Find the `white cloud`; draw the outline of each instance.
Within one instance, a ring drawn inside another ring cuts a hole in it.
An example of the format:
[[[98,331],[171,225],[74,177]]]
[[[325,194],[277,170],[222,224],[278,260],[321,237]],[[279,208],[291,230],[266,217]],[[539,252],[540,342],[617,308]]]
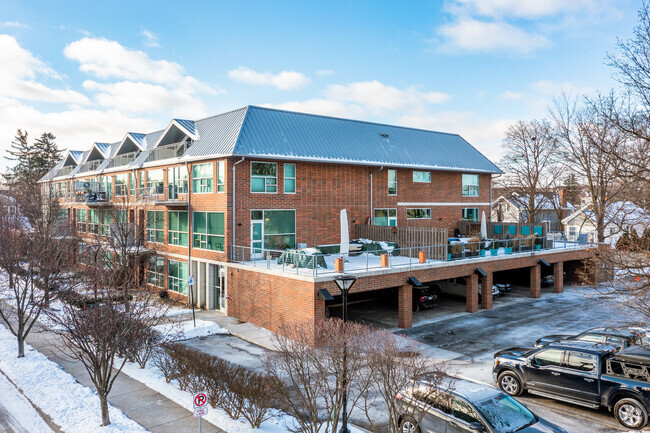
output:
[[[487,22],[469,18],[464,18],[447,25],[440,27],[439,32],[444,39],[443,49],[448,52],[460,50],[470,52],[480,52],[508,51],[519,54],[526,54],[541,49],[550,47],[552,43],[548,38],[540,34],[529,32],[504,22]]]
[[[526,18],[530,19],[542,17],[554,16],[559,14],[576,13],[584,14],[597,13],[604,10],[611,10],[613,6],[612,2],[607,0],[542,0],[456,0],[447,7],[452,10],[459,9],[469,13],[489,17],[498,18],[505,17]]]
[[[86,96],[76,91],[65,89],[54,89],[36,81],[36,77],[43,76],[59,80],[59,75],[42,61],[20,46],[16,39],[8,35],[0,35],[0,96],[8,96],[21,100],[27,100],[56,103],[88,104],[89,100]]]
[[[90,80],[83,82],[83,88],[96,93],[95,98],[101,106],[128,113],[165,113],[171,116],[180,116],[192,118],[205,117],[207,113],[203,101],[198,97],[177,89],[169,89],[161,85],[148,83],[127,81],[105,84]]]
[[[144,45],[150,47],[161,47],[158,36],[157,36],[148,30],[145,29],[140,32],[140,35],[144,37]]]
[[[304,74],[294,71],[282,71],[278,74],[274,74],[270,72],[258,72],[244,66],[240,66],[239,68],[229,71],[227,76],[236,81],[253,85],[268,85],[273,86],[281,90],[291,90],[296,89],[305,85],[311,81]]]
[[[324,69],[323,70],[319,70],[315,71],[315,74],[319,76],[326,76],[335,74],[335,72],[334,70]]]
[[[121,79],[131,81],[151,82],[171,86],[188,91],[211,93],[216,94],[223,91],[203,83],[193,77],[186,74],[184,68],[178,63],[165,60],[153,60],[143,51],[127,49],[118,42],[100,38],[91,38],[85,37],[66,46],[64,50],[65,56],[80,63],[80,70],[102,79]]]
[[[29,26],[27,24],[21,23],[17,21],[8,21],[0,23],[0,27],[4,27],[21,28],[29,28]]]
[[[374,81],[357,82],[346,85],[332,85],[326,90],[325,95],[330,99],[345,102],[355,103],[367,110],[374,113],[380,113],[388,111],[415,112],[420,112],[424,110],[427,105],[443,103],[449,100],[449,95],[441,92],[424,92],[419,90],[414,86],[401,89],[373,80]]]
[[[262,104],[262,106],[279,109],[314,114],[338,117],[355,118],[363,117],[365,114],[364,110],[360,106],[352,104],[346,104],[342,102],[325,99],[316,98],[304,101],[289,101],[284,103],[274,104]]]

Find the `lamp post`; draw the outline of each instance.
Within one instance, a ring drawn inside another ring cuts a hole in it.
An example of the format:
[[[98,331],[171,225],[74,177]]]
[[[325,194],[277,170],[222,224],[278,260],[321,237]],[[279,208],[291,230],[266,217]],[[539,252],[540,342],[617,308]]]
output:
[[[342,294],[343,314],[343,319],[344,323],[347,322],[347,300],[348,292],[356,281],[356,277],[352,275],[338,275],[333,278]],[[347,425],[347,388],[348,384],[347,375],[347,340],[344,345],[343,360],[343,373],[342,386],[343,390],[342,427],[339,433],[349,433]]]

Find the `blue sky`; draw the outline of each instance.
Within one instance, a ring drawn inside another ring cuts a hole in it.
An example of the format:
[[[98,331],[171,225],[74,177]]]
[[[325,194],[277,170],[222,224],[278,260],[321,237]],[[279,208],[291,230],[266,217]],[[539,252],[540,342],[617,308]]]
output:
[[[606,91],[616,85],[604,56],[615,51],[616,38],[629,38],[634,27],[640,2],[621,0],[551,0],[339,1],[317,2],[281,1],[226,1],[180,2],[150,1],[72,2],[0,1],[0,152],[7,148],[17,128],[27,129],[32,137],[51,130],[62,148],[86,150],[95,142],[119,142],[127,131],[148,132],[166,127],[172,117],[196,119],[253,104],[459,133],[496,162],[500,156],[500,144],[506,127],[517,120],[545,117],[547,105],[564,91],[576,94]]]

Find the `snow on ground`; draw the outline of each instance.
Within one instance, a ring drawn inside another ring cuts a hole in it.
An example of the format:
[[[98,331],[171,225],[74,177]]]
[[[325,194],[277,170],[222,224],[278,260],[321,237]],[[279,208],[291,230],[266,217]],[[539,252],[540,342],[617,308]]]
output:
[[[189,411],[192,411],[192,403],[193,395],[189,392],[178,389],[175,381],[168,383],[165,380],[163,374],[150,363],[143,370],[136,363],[126,363],[122,372],[168,398]],[[286,433],[288,430],[287,425],[292,425],[294,418],[278,410],[274,410],[271,418],[263,423],[258,429],[253,429],[248,422],[243,419],[233,420],[222,410],[209,407],[208,414],[204,419],[216,426],[230,433]],[[349,430],[353,433],[364,433],[360,430],[351,426]]]
[[[98,396],[95,391],[78,383],[74,378],[29,345],[25,343],[25,357],[21,359],[15,357],[17,348],[15,337],[4,327],[0,325],[0,369],[20,390],[58,425],[64,432],[75,433],[108,433],[127,432],[131,433],[148,432],[144,428],[129,418],[120,410],[111,406],[109,407],[112,424],[101,428],[101,415]],[[2,392],[3,402],[6,395]],[[38,432],[48,430],[32,430]]]
[[[164,324],[153,327],[162,334],[170,337],[174,341],[186,340],[210,335],[223,334],[228,334],[229,332],[224,328],[214,322],[198,319],[196,321],[196,327],[193,320],[176,323]]]
[[[4,375],[0,372],[0,394],[2,398],[0,401],[0,415],[2,415],[2,411],[6,412],[8,416],[12,417],[15,422],[27,432],[50,433],[54,432],[44,421],[31,404]]]

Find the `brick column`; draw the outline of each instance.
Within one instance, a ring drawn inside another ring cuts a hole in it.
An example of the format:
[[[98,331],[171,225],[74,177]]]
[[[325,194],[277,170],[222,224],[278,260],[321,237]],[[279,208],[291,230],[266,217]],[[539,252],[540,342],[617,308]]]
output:
[[[541,268],[540,263],[530,267],[530,298],[540,298],[541,294]]]
[[[492,293],[493,279],[493,273],[488,271],[486,276],[481,278],[481,308],[489,310],[493,308],[493,297]]]
[[[564,270],[563,262],[561,261],[553,264],[554,285],[553,292],[556,293],[562,293],[564,285],[564,275],[563,268]]]
[[[405,284],[399,288],[398,299],[398,327],[404,329],[412,327],[412,288],[410,284]]]
[[[466,277],[466,311],[470,313],[474,313],[478,312],[478,277],[475,273]]]

